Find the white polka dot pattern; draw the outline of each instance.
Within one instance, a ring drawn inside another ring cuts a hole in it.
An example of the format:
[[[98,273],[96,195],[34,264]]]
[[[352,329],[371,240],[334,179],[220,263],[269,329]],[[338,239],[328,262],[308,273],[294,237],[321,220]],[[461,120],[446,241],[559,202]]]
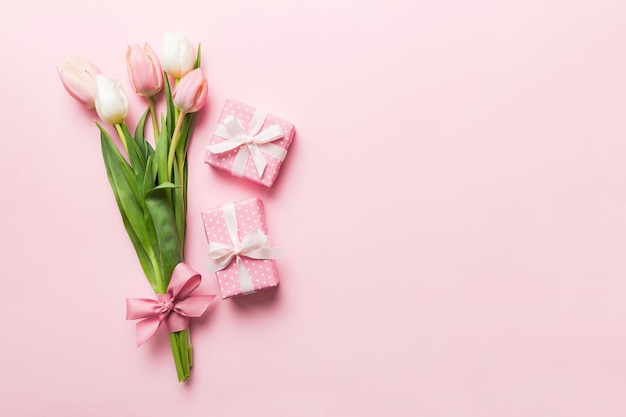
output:
[[[257,229],[261,230],[268,236],[262,201],[256,198],[246,200],[234,203],[237,220],[239,239],[243,239],[245,235]],[[278,274],[274,260],[256,260],[241,256],[242,261],[249,272],[255,292],[278,286]],[[224,217],[222,206],[201,212],[208,242],[214,242],[232,245]],[[235,259],[227,267],[220,271],[216,272],[217,279],[221,294],[223,299],[241,295]]]
[[[273,185],[278,175],[282,162],[281,160],[265,155],[267,166],[262,177],[260,177],[251,158],[248,158],[243,177],[248,180],[265,186],[269,188]],[[248,131],[253,115],[256,110],[255,108],[230,99],[226,102],[218,122],[219,124],[223,124],[225,117],[232,115],[241,121],[244,129]],[[294,125],[270,114],[269,113],[261,129],[262,130],[271,125],[279,124],[284,132],[284,137],[271,143],[286,149],[288,149],[294,137],[295,131]],[[204,162],[216,168],[231,172],[235,159],[239,149],[218,154],[214,154],[208,151],[205,156]],[[226,140],[213,134],[209,145],[220,143]]]

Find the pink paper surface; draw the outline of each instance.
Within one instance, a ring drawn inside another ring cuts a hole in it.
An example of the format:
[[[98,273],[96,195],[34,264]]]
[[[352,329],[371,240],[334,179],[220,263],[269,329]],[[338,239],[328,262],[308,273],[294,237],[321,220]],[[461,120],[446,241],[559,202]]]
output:
[[[36,0],[12,3],[0,17],[2,150],[0,154],[2,281],[0,364],[0,417],[220,416],[321,417],[622,417],[626,415],[626,68],[626,2],[619,0],[264,1],[162,2],[112,0],[106,3]],[[121,222],[104,170],[94,112],[82,109],[62,87],[54,67],[67,55],[83,56],[120,81],[129,95],[131,128],[142,114],[147,102],[131,94],[124,57],[127,44],[149,42],[158,54],[166,30],[184,30],[201,45],[209,86],[209,106],[198,116],[189,156],[189,209],[186,263],[204,276],[198,293],[219,293],[216,278],[205,269],[207,244],[200,211],[255,196],[263,200],[272,240],[286,250],[278,265],[281,283],[276,290],[228,300],[216,300],[204,317],[191,323],[195,356],[191,380],[183,387],[177,382],[168,339],[163,329],[137,350],[134,323],[124,320],[126,297],[153,297]],[[224,104],[230,96],[287,119],[299,130],[274,186],[269,190],[208,166],[202,160]]]
[[[267,166],[260,178],[251,157],[248,160],[242,178],[267,187],[272,187],[277,178],[283,161],[266,155]],[[234,116],[239,120],[244,130],[248,131],[254,113],[257,109],[243,103],[229,99],[226,102],[217,123],[223,123],[225,118],[229,116]],[[268,114],[261,128],[261,131],[272,125],[279,125],[283,129],[284,137],[270,143],[285,149],[288,149],[295,135],[295,129],[294,125],[271,114]],[[231,172],[239,148],[226,152],[217,154],[207,151],[205,155],[205,162],[215,168]],[[223,142],[226,140],[216,135],[212,135],[209,145]]]
[[[259,229],[269,238],[269,234],[266,224],[262,201],[256,198],[252,198],[234,203],[234,207],[237,220],[238,237],[241,243],[247,234]],[[275,287],[279,284],[278,272],[274,260],[270,259],[252,259],[243,255],[240,260],[249,272],[254,291],[257,292]],[[225,244],[232,246],[233,242],[230,238],[221,206],[201,212],[208,243],[213,242]],[[238,269],[234,259],[225,269],[215,272],[222,299],[242,295],[238,277]]]

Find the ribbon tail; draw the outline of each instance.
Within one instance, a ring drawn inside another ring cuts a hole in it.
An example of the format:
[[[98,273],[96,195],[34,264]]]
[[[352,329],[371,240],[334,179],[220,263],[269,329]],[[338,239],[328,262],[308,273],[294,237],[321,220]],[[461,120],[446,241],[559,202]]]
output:
[[[231,171],[232,174],[239,177],[243,177],[244,173],[247,163],[250,151],[248,146],[241,146],[233,163]]]
[[[232,254],[229,256],[217,259],[211,259],[205,264],[207,269],[211,272],[214,273],[224,269],[229,265],[234,255]]]
[[[259,145],[259,147],[263,153],[269,156],[278,160],[283,161],[286,157],[287,153],[286,149],[274,144],[270,143]]]
[[[188,328],[190,319],[188,317],[174,313],[170,313],[165,320],[166,327],[169,333],[178,332],[184,330]]]
[[[266,159],[261,150],[257,145],[252,145],[248,147],[250,148],[251,156],[259,176],[262,177],[266,167],[267,163]]]
[[[262,247],[245,253],[245,257],[246,256],[253,259],[279,259],[282,255],[282,248],[267,246]]]
[[[230,140],[219,143],[210,145],[205,147],[208,151],[214,154],[218,154],[227,152],[240,147],[242,143]]]
[[[162,322],[161,318],[158,315],[147,318],[136,323],[137,343],[137,347],[139,347],[143,344],[156,333]]]
[[[238,277],[240,290],[241,290],[243,295],[247,295],[255,292],[254,288],[249,272],[242,261],[238,258]]]

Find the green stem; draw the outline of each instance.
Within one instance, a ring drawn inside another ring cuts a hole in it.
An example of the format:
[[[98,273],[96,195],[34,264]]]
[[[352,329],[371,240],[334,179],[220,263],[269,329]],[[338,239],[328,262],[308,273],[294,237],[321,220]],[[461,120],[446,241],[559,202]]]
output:
[[[178,334],[181,332],[174,332],[169,334],[170,342],[175,363],[176,367],[177,374],[179,382],[183,382],[187,379],[185,375],[185,367],[184,369],[183,364]]]
[[[114,126],[121,140],[127,155],[129,155],[127,143],[126,136],[124,133],[124,132],[120,123],[118,123],[114,125]]]
[[[154,135],[154,139],[155,147],[158,140],[159,134],[158,118],[157,117],[155,104],[154,99],[153,97],[148,97],[150,114],[151,114],[151,118],[153,129]]]
[[[176,149],[180,138],[180,134],[185,114],[184,112],[181,112],[180,116],[177,121],[172,137],[172,141],[170,145],[168,156],[168,175],[172,176],[171,175],[173,167],[174,158],[176,153]]]
[[[178,107],[174,106],[174,120],[177,121],[179,117],[180,113]],[[175,78],[174,81],[174,92],[180,80],[179,78]]]
[[[183,219],[186,219],[187,211],[186,203],[187,199],[185,183],[187,179],[184,177],[185,171],[184,167],[185,161],[185,156],[177,153],[177,160],[178,176],[180,180],[180,187],[181,185],[180,194],[180,199],[179,203]],[[183,220],[181,227],[182,225],[182,229],[180,232],[181,249],[184,257],[184,243],[186,231],[186,220]]]
[[[190,332],[188,328],[178,333],[179,344],[183,370],[186,380],[190,374],[189,351],[188,353],[189,345],[189,337],[188,333]]]
[[[181,181],[181,186],[183,185],[184,177],[183,179],[184,171],[185,155],[181,154],[177,154],[176,157],[177,161],[177,165],[179,177]],[[183,202],[185,199],[185,197],[183,193]]]
[[[187,338],[188,350],[187,349],[188,357],[189,367],[193,366],[193,352],[190,335],[189,329],[186,329],[187,334]]]
[[[184,382],[190,377],[191,359],[191,350],[189,329],[188,328],[178,332],[169,333],[170,342],[179,382]]]

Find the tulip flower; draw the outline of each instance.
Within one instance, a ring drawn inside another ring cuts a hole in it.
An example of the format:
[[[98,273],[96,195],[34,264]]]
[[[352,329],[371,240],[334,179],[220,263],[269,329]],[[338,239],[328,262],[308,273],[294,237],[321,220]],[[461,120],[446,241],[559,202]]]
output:
[[[164,38],[161,58],[163,69],[174,78],[179,79],[192,70],[195,64],[194,52],[194,48],[189,38],[183,33],[175,33],[167,32]]]
[[[96,75],[96,84],[95,105],[97,113],[102,120],[113,125],[121,123],[125,118],[128,112],[128,101],[124,91],[119,81],[107,77],[103,75]]]
[[[102,73],[98,68],[91,63],[81,58],[73,57],[64,60],[57,68],[58,73],[65,88],[72,97],[81,102],[89,109],[94,108],[95,92],[96,88],[95,79],[95,75]]]
[[[204,105],[207,99],[208,93],[208,85],[205,75],[200,68],[196,68],[181,78],[172,96],[172,100],[174,104],[180,111],[173,134],[168,155],[168,172],[172,172],[173,163],[184,119],[188,113],[193,113],[201,109]],[[179,170],[183,166],[179,164]]]
[[[127,48],[126,57],[127,68],[129,77],[133,90],[139,95],[147,97],[151,97],[158,93],[163,88],[163,75],[160,62],[157,56],[151,47],[146,43],[142,49],[139,45],[135,44]]]
[[[96,120],[106,172],[126,230],[145,275],[157,296],[156,304],[157,312],[150,317],[142,316],[144,328],[138,327],[138,337],[143,337],[142,329],[152,326],[153,331],[164,318],[167,324],[177,321],[169,330],[169,337],[179,382],[189,379],[192,359],[192,349],[187,317],[201,314],[198,309],[175,315],[181,304],[181,294],[199,282],[199,276],[184,265],[184,248],[187,226],[188,145],[192,135],[195,111],[201,108],[207,100],[207,82],[200,70],[193,72],[194,67],[200,67],[200,50],[196,55],[188,38],[181,34],[167,34],[164,44],[165,63],[159,60],[150,46],[132,45],[126,51],[126,63],[132,89],[148,101],[154,132],[154,146],[145,138],[146,113],[129,129],[126,118],[129,108],[128,99],[119,81],[104,76],[93,65],[77,58],[67,59],[58,69],[63,84],[72,96],[96,110],[102,122]],[[162,99],[165,112],[160,118],[162,130],[156,117],[156,101]],[[127,317],[137,317],[134,303],[126,303],[129,308]],[[172,98],[177,87],[178,108]],[[110,134],[114,128],[122,145]],[[158,94],[161,89],[167,89],[167,94]]]
[[[180,109],[182,113],[192,113],[201,109],[205,104],[208,94],[208,86],[205,74],[204,74],[200,68],[197,68],[187,74],[180,80],[172,97],[174,104]]]

